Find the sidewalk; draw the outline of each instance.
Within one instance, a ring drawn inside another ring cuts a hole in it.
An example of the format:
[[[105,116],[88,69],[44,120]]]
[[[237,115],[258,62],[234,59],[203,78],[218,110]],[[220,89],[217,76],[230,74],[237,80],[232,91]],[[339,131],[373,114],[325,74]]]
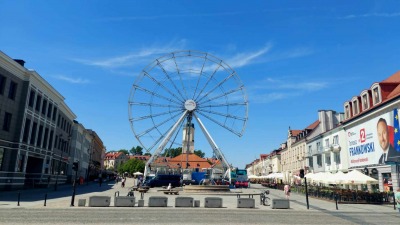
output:
[[[45,207],[58,208],[70,208],[72,192],[72,186],[68,184],[58,186],[58,191],[54,191],[54,186],[47,189],[40,189],[22,190],[21,195],[20,206],[17,206],[18,195],[18,191],[4,192],[0,192],[0,208],[13,208],[17,207],[32,208],[41,208]],[[325,213],[346,212],[366,212],[399,213],[393,209],[393,205],[352,204],[339,204],[337,211],[335,202],[327,201],[309,197],[309,210],[307,207],[305,195],[301,195],[293,192],[290,197],[290,210],[301,211],[320,211]],[[168,207],[174,207],[175,203],[175,198],[179,196],[192,197],[196,200],[200,200],[200,207],[204,207],[204,198],[209,197],[219,197],[223,199],[223,209],[237,209],[237,193],[241,194],[241,198],[247,198],[249,194],[258,194],[267,189],[260,185],[254,184],[248,189],[232,189],[230,193],[186,193],[180,190],[179,195],[166,195],[159,190],[162,188],[151,188],[148,192],[144,194],[145,207],[147,207],[149,196],[164,196],[168,198]],[[97,183],[93,183],[78,185],[76,189],[75,203],[75,207],[78,207],[78,199],[89,199],[89,197],[94,195],[111,196],[111,206],[113,206],[115,193],[118,192],[120,196],[127,196],[129,188],[133,186],[133,179],[128,178],[124,188],[121,187],[121,182],[116,184],[114,181],[104,182],[101,187]],[[281,199],[285,198],[283,191],[274,189],[268,189],[270,192],[269,199]],[[255,210],[274,210],[269,206],[260,205],[259,195],[254,195],[255,203]],[[140,193],[135,191],[136,203],[141,197]],[[47,192],[47,199],[46,206],[44,206],[44,197]]]

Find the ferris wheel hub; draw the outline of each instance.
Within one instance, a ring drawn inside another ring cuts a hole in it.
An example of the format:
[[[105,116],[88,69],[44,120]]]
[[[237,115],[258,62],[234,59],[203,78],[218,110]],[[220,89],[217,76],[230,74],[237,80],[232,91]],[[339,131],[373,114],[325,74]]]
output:
[[[196,102],[194,100],[190,99],[188,100],[186,100],[184,106],[185,104],[185,109],[189,111],[192,111],[196,109]]]

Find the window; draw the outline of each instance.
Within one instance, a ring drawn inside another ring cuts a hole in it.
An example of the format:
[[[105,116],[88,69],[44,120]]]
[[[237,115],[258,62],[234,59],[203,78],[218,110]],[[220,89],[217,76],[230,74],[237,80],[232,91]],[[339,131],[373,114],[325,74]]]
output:
[[[339,140],[338,135],[335,135],[333,138],[333,144],[339,144]]]
[[[41,111],[43,115],[46,115],[47,100],[45,98],[43,101],[42,107],[42,111]]]
[[[54,130],[50,131],[49,144],[47,149],[50,150],[51,150],[53,142],[54,131],[52,131]]]
[[[317,142],[317,151],[322,151],[321,143],[319,142]]]
[[[313,158],[309,158],[309,167],[311,167],[312,169],[313,165]]]
[[[340,153],[334,153],[335,160],[336,164],[340,164]]]
[[[0,76],[0,94],[3,95],[4,93],[4,91],[7,79],[5,76],[1,75]]]
[[[327,139],[329,138],[325,139],[325,147],[329,147],[329,139]]]
[[[350,118],[351,114],[350,116],[350,106],[347,104],[345,107],[345,113],[346,119]]]
[[[47,113],[47,116],[50,120],[52,113],[52,107],[53,109],[52,103],[49,102]]]
[[[27,143],[28,138],[29,134],[30,127],[31,123],[30,119],[26,119],[25,124],[23,136],[23,142]]]
[[[353,111],[354,115],[357,115],[359,111],[358,106],[358,101],[356,100],[352,102],[353,104]]]
[[[54,144],[54,148],[57,148],[58,144],[57,145],[58,141],[58,135],[56,135],[54,140],[55,140]]]
[[[375,104],[376,104],[380,102],[380,97],[379,88],[377,87],[376,86],[373,90],[374,105]]]
[[[47,149],[48,138],[49,130],[48,128],[45,128],[45,130],[43,142],[43,148],[46,149]]]
[[[364,110],[365,110],[369,108],[368,99],[368,95],[366,94],[362,96],[363,111]]]
[[[11,80],[10,85],[8,96],[9,99],[15,100],[16,92],[17,92],[17,88],[18,84],[16,82],[12,81]]]
[[[57,110],[56,106],[54,105],[53,113],[52,118],[53,122],[54,121],[56,120]]]
[[[4,154],[4,148],[0,148],[0,171],[4,170],[2,169]]]
[[[326,163],[329,167],[331,164],[331,159],[330,155],[327,155],[325,159],[326,161]]]
[[[37,125],[37,123],[35,122],[33,122],[32,131],[31,130],[30,144],[33,145],[35,140]]]
[[[41,102],[42,97],[38,94],[36,98],[36,106],[35,107],[36,111],[40,112]]]
[[[311,145],[307,146],[309,147],[308,150],[309,153],[312,153],[312,146]]]
[[[43,127],[41,124],[39,127],[38,137],[36,142],[36,146],[39,147],[41,147],[42,143],[43,128]]]
[[[3,125],[3,130],[6,131],[10,131],[11,124],[12,114],[7,112],[5,112],[4,120]]]
[[[321,155],[317,155],[317,163],[318,167],[322,167],[322,156]]]
[[[32,108],[33,108],[34,104],[35,92],[34,90],[31,90],[30,93],[28,106]]]

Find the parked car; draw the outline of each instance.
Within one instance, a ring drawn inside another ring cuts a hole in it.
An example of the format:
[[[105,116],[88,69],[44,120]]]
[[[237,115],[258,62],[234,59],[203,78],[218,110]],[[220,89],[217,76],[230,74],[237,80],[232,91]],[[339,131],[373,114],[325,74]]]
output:
[[[144,185],[151,187],[157,187],[168,186],[171,182],[171,186],[174,187],[179,187],[180,185],[181,175],[156,175],[154,178],[147,181],[146,181]]]

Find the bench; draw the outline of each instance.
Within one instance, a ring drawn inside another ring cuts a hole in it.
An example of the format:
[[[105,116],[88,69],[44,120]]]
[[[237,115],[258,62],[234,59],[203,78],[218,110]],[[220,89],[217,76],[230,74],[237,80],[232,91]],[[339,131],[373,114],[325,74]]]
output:
[[[177,190],[167,190],[169,191],[164,191],[163,190],[164,194],[170,194],[173,195],[171,194],[178,195],[179,195],[179,191]]]
[[[138,188],[137,191],[141,193],[147,193],[147,192],[149,189]]]

